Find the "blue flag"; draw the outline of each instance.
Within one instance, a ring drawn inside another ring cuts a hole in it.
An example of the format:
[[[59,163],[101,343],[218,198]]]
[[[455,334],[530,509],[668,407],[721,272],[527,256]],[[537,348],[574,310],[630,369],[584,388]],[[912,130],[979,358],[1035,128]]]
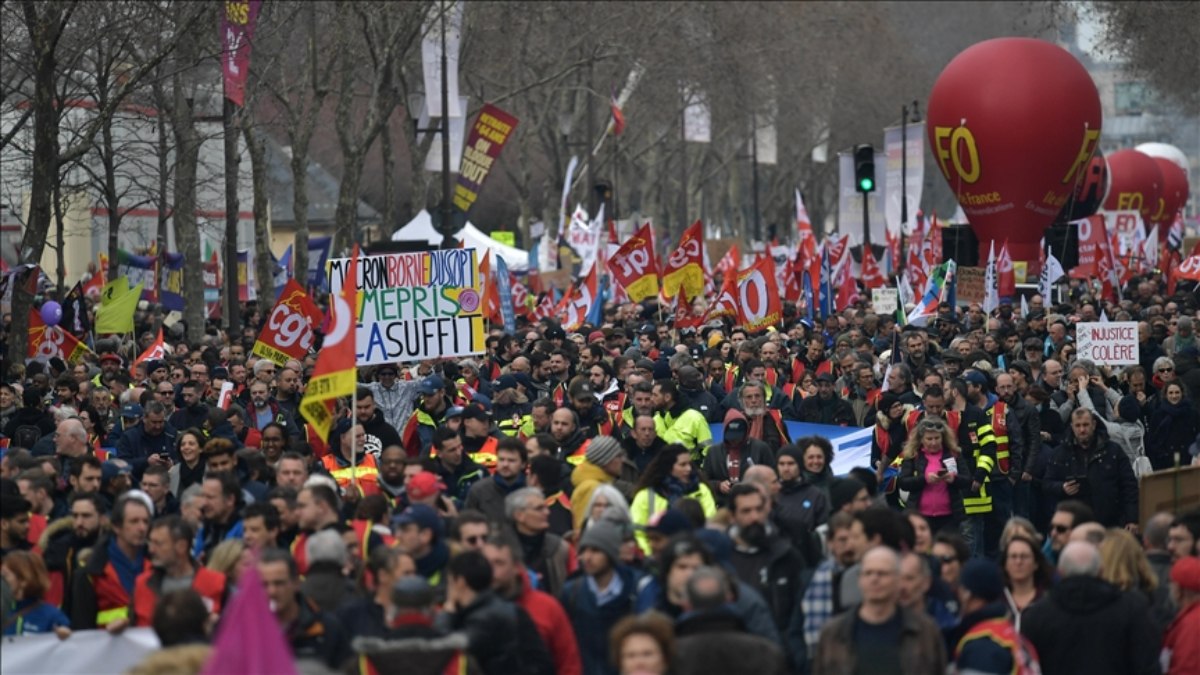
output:
[[[585,322],[590,324],[594,327],[600,326],[603,322],[603,309],[607,293],[609,276],[607,275],[601,275],[598,281],[597,297],[593,301],[585,318]]]
[[[827,246],[823,246],[821,266],[820,293],[820,309],[821,319],[823,320],[833,314],[832,271]]]
[[[309,239],[309,252],[307,276],[307,283],[309,287],[324,291],[328,291],[328,284],[325,269],[332,242],[332,237],[317,237]]]
[[[505,332],[511,334],[516,332],[512,293],[512,287],[506,262],[501,255],[494,256],[496,264],[495,274],[500,304],[500,308]]]
[[[807,321],[810,325],[815,325],[814,316],[816,300],[814,296],[813,286],[811,276],[806,269],[802,274],[802,284],[806,302]]]

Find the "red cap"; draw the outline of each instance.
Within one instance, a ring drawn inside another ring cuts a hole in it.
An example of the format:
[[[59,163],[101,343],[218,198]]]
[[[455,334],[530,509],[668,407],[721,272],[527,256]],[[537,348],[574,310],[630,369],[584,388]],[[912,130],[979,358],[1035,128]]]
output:
[[[427,471],[422,471],[412,477],[409,481],[407,488],[407,492],[411,499],[418,500],[424,500],[446,489],[446,485],[438,479],[434,473]]]
[[[598,341],[603,343],[606,339],[606,335],[601,331],[597,330],[591,332],[588,336],[588,343],[596,342]]]
[[[1194,592],[1200,592],[1200,557],[1192,556],[1185,556],[1174,563],[1171,569],[1170,579],[1182,589]]]

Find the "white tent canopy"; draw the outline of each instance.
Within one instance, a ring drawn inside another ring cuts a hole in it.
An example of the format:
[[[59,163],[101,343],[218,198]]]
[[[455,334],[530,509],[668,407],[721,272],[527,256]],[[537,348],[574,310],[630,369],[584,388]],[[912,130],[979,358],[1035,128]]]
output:
[[[479,250],[481,256],[486,248],[494,253],[492,254],[503,258],[509,270],[515,272],[523,272],[529,269],[529,255],[527,251],[506,245],[495,240],[469,222],[455,235],[455,239]],[[433,226],[431,217],[427,210],[422,210],[407,224],[395,232],[392,237],[392,241],[417,241],[426,242],[434,246],[440,245],[443,236]]]

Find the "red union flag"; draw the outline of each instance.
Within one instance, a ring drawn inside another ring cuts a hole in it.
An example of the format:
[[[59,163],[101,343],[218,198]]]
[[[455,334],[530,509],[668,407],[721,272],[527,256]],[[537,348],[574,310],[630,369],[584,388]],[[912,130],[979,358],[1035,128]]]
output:
[[[724,276],[721,290],[714,302],[710,305],[705,318],[705,322],[716,319],[729,318],[736,318],[738,314],[737,298],[738,292],[737,271],[734,270]]]
[[[1183,279],[1200,281],[1200,255],[1191,255],[1181,261],[1173,271],[1173,277],[1176,279]]]
[[[39,313],[31,308],[29,322],[29,337],[27,343],[27,356],[32,359],[47,360],[57,357],[71,363],[78,361],[84,354],[90,351],[84,344],[73,335],[65,331],[59,326],[47,326]]]
[[[130,372],[132,376],[136,377],[136,366],[141,363],[152,360],[156,360],[163,359],[166,355],[166,349],[163,338],[162,329],[160,325],[156,339],[134,362],[130,368]]]
[[[358,300],[357,295],[357,266],[359,250],[356,243],[346,269],[346,276],[340,292],[331,298],[330,309],[330,326],[300,406],[301,413],[314,427],[323,441],[328,439],[333,423],[334,400],[340,397],[353,395],[356,388],[356,335]]]
[[[597,271],[597,266],[594,265],[585,282],[576,286],[573,293],[563,299],[570,298],[564,310],[565,318],[563,326],[566,331],[575,331],[585,322],[587,315],[593,304],[597,299],[599,291],[599,285]]]
[[[614,253],[608,262],[608,267],[617,283],[624,288],[630,300],[634,302],[640,302],[646,298],[656,296],[659,290],[657,268],[653,253],[649,223],[641,228]]]
[[[739,324],[748,331],[754,332],[779,323],[782,319],[780,296],[777,285],[773,259],[765,255],[754,262],[753,266],[739,272],[739,282],[736,300]]]
[[[863,245],[863,253],[861,279],[868,290],[887,286],[887,280],[876,260],[871,245]]]
[[[679,293],[681,288],[690,297],[696,297],[703,293],[704,283],[702,246],[703,246],[703,233],[701,221],[697,221],[684,232],[679,245],[669,258],[663,274],[664,296],[671,299]]]
[[[998,291],[1000,297],[1015,297],[1016,293],[1015,271],[1012,258],[1009,252],[1008,245],[1007,239],[1001,248],[997,259]]]
[[[320,325],[322,319],[321,312],[296,280],[289,279],[278,299],[252,350],[253,354],[263,357],[279,365],[283,365],[290,359],[302,360],[314,343],[314,327]]]

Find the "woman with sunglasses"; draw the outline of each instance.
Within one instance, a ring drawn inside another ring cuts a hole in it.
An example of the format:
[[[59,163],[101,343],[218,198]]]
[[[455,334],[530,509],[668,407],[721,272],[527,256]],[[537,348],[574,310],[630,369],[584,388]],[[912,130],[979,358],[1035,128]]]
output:
[[[937,419],[925,418],[917,425],[904,447],[898,488],[909,493],[908,504],[927,518],[932,530],[936,532],[948,527],[955,527],[964,515],[963,495],[971,489],[974,467],[969,458],[959,451],[957,440],[947,424]]]
[[[1188,447],[1196,440],[1198,429],[1196,407],[1191,399],[1187,398],[1181,383],[1177,381],[1170,381],[1164,385],[1160,398],[1151,415],[1148,431],[1147,453],[1155,471],[1173,467],[1177,461],[1183,466],[1189,466],[1192,461]]]

